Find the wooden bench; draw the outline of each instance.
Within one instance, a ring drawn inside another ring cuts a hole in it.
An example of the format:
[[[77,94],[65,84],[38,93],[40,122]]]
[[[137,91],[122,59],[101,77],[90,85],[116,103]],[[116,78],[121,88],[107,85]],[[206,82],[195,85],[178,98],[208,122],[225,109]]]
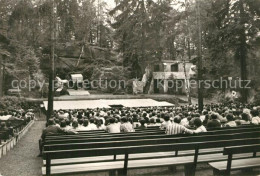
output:
[[[260,142],[259,130],[253,132],[247,132],[243,133],[218,135],[212,136],[208,135],[204,136],[198,136],[180,137],[168,136],[168,138],[162,139],[131,140],[121,141],[84,143],[74,144],[73,143],[60,145],[61,144],[51,145],[45,145],[44,157],[46,160],[46,169],[43,167],[43,173],[48,175],[51,173],[51,160],[54,160],[70,158],[77,158],[88,157],[124,155],[124,161],[118,160],[114,157],[115,161],[94,163],[74,164],[68,167],[68,165],[62,166],[52,166],[54,168],[53,173],[54,174],[70,172],[81,172],[99,170],[108,170],[123,169],[123,174],[127,174],[127,168],[141,168],[152,167],[169,166],[182,164],[187,165],[186,174],[193,174],[195,171],[196,165],[198,161],[199,150],[212,149],[201,153],[208,155],[214,153],[215,154],[223,151],[223,147],[234,145],[242,145],[250,143],[255,144]],[[154,153],[159,151],[162,152],[170,152],[174,153],[174,156],[163,158],[158,155],[158,157],[138,158],[138,160],[130,159],[131,163],[130,167],[128,167],[129,154],[135,154]],[[183,162],[179,162],[173,158],[179,155],[175,151],[186,151],[189,150],[193,150],[188,160]],[[199,161],[201,162],[216,161],[215,157],[207,157],[209,158]],[[223,159],[227,159],[222,157],[217,160]],[[64,167],[71,168],[64,170]],[[190,159],[192,155],[193,159]],[[217,150],[216,148],[221,148]]]
[[[192,137],[190,136],[182,137],[178,137],[178,135],[174,136],[167,136],[165,135],[166,138],[155,139],[148,137],[141,140],[120,139],[114,140],[112,144],[111,142],[113,141],[90,142],[90,141],[78,143],[68,143],[52,145],[45,145],[45,151],[52,150],[60,150],[75,149],[79,149],[101,147],[114,147],[117,142],[116,146],[128,146],[154,144],[162,144],[171,142],[172,143],[189,142],[193,142],[205,140],[207,141],[214,140],[227,139],[225,138],[236,139],[238,135],[240,137],[238,138],[245,137],[260,137],[259,133],[260,129],[257,133],[255,132],[248,132],[240,133],[228,134],[220,136],[218,135],[210,135],[212,136],[204,135],[206,136],[201,135],[197,135]],[[178,150],[174,152],[168,153],[160,153],[160,155],[154,154],[150,154],[146,156],[142,156],[142,157],[151,158],[162,157],[163,154],[165,157],[170,156],[183,156],[192,155],[195,153],[192,151],[178,154]],[[86,159],[69,159],[68,162],[71,163],[79,163],[88,162],[89,158],[84,158]],[[223,150],[224,149],[221,148],[217,149],[207,150],[203,151],[204,154],[219,153],[223,151]],[[113,157],[104,157],[106,158],[101,158],[101,160],[105,159],[110,161]],[[121,156],[114,156],[114,161],[117,157],[117,161],[120,157]],[[64,163],[65,161],[66,160],[61,161]],[[58,163],[60,162],[56,162],[56,164]],[[96,161],[98,161],[97,158]],[[141,156],[136,156],[139,157]]]
[[[228,155],[228,157],[227,161],[217,162],[212,162],[208,164],[213,167],[213,171],[214,175],[219,175],[223,174],[226,175],[230,175],[231,171],[234,170],[249,169],[253,168],[260,167],[260,158],[258,157],[256,157],[256,153],[260,151],[260,144],[255,144],[257,145],[249,145],[239,146],[225,147],[223,153],[224,155]],[[236,154],[240,154],[243,153],[252,153],[253,158],[245,159],[239,159],[233,160],[233,155]]]
[[[144,145],[150,145],[157,144],[174,143],[197,142],[205,140],[206,141],[229,139],[232,140],[232,139],[243,138],[256,137],[260,137],[260,130],[258,131],[252,132],[236,133],[226,134],[218,135],[220,134],[210,135],[189,135],[186,137],[181,137],[173,135],[164,135],[164,138],[158,137],[160,138],[151,138],[148,136],[143,138],[142,140],[138,139],[124,139],[126,138],[107,141],[95,141],[93,142],[89,141],[85,141],[78,143],[72,143],[54,144],[44,145],[44,151],[53,150],[57,150],[78,149],[90,148],[105,147],[123,146]]]
[[[106,131],[101,130],[97,130],[95,131],[86,131],[78,132],[80,133],[76,136],[89,136],[106,135],[114,135],[118,134],[120,135],[127,134],[125,133],[113,133],[113,134],[105,132]],[[208,132],[218,131],[235,130],[239,130],[239,129],[243,130],[250,129],[260,128],[260,126],[254,126],[246,127],[242,126],[240,127],[236,127],[220,128],[212,129]],[[126,133],[128,134],[145,133],[150,133],[163,132],[166,130],[161,130],[158,128],[148,128],[150,129],[136,130],[135,132],[131,133]],[[57,134],[50,134],[49,136],[48,134],[46,138],[62,138],[75,137],[75,135],[71,135]]]
[[[92,131],[78,131],[79,135],[95,135],[102,134],[100,135],[105,134],[112,134],[110,133],[109,133],[103,130],[94,130]],[[148,128],[146,129],[135,129],[135,133],[142,132],[140,133],[149,132],[153,132],[164,131],[166,130],[162,130],[159,128]],[[56,137],[54,138],[61,136],[61,137],[65,136],[69,136],[68,135],[60,134],[48,134],[48,137],[51,138]],[[123,134],[125,133],[120,133]],[[113,134],[115,134],[114,132]]]
[[[134,136],[142,134],[150,135],[159,134],[165,134],[165,131],[155,131],[151,132],[149,131],[145,131],[143,132],[139,132],[123,133],[116,133],[110,134],[112,133],[107,133],[99,134],[101,133],[95,134],[96,133],[86,134],[67,134],[56,136],[46,136],[45,140],[46,139],[52,140],[55,139],[70,139],[74,138],[72,139],[81,138],[88,138],[99,137],[97,136],[101,137],[118,136]]]
[[[89,131],[86,133],[80,133],[76,135],[58,134],[51,134],[46,136],[46,139],[50,139],[67,138],[72,138],[84,136],[107,136],[114,135],[112,136],[119,135],[126,135],[142,134],[146,133],[149,134],[161,133],[165,133],[165,130],[155,129],[151,130],[145,130],[137,131],[129,133],[109,133],[102,131]],[[260,128],[260,126],[253,126],[250,128],[245,127],[227,128],[219,128],[215,130],[207,131],[210,132],[222,131],[243,130],[252,130]]]
[[[127,139],[143,139],[147,137],[150,138],[165,138],[168,136],[163,132],[155,132],[151,133],[124,133],[116,134],[96,135],[92,135],[88,136],[82,135],[84,136],[78,135],[67,135],[71,137],[61,138],[48,138],[48,135],[45,141],[45,144],[53,144],[72,143],[76,143],[88,141],[91,142],[97,141],[95,142],[102,141],[110,141],[120,139],[124,140]],[[258,131],[260,130],[260,126],[257,127],[253,128],[249,128],[243,129],[244,128],[224,130],[226,129],[220,130],[207,132],[205,133],[200,133],[196,135],[204,135],[223,134],[242,132]],[[189,136],[188,134],[182,135],[184,134],[181,134],[177,136]],[[64,137],[66,136],[65,134]]]

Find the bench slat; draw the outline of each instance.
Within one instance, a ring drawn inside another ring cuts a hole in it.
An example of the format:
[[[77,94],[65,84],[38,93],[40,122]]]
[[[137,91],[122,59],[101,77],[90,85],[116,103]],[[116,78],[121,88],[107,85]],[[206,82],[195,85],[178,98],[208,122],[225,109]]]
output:
[[[68,165],[56,166],[52,166],[52,174],[77,173],[82,172],[102,171],[106,171],[118,169],[122,169],[123,167],[124,162],[122,161],[114,161],[112,162],[101,162],[97,163],[77,164]],[[129,160],[128,163],[128,168],[131,169],[144,168],[155,167],[159,167],[175,165],[181,165],[191,163],[193,163],[193,156],[189,156],[187,157],[177,157],[163,158],[153,159],[133,160]],[[209,155],[200,156],[197,162],[206,162],[214,160],[223,160],[227,158],[227,156],[224,156],[220,154],[213,154]],[[249,154],[242,154],[244,155],[239,155],[235,156],[236,158],[247,157],[251,155]],[[42,171],[43,175],[45,175],[47,170],[43,166]]]
[[[235,170],[240,169],[247,168],[260,167],[260,158],[258,157],[256,158],[242,159],[236,160],[232,160],[231,169],[231,170]],[[214,168],[220,171],[225,171],[227,168],[227,161],[223,161],[221,162],[210,162],[209,165],[210,165]]]
[[[72,163],[70,164],[77,163],[82,163],[100,161],[106,161],[113,160],[113,156],[102,156],[98,157],[86,157],[78,158],[60,159],[56,159],[52,160],[52,163],[53,165],[58,164],[66,164]],[[133,154],[129,155],[129,159],[152,158],[153,157],[171,157],[175,155],[175,153],[173,152],[155,152],[153,153],[149,153]],[[222,152],[223,150],[223,148],[214,148],[210,149],[204,149],[200,150],[200,154],[212,152]],[[192,155],[194,154],[194,150],[190,150],[186,151],[181,151],[179,152],[179,156],[186,155]],[[124,155],[117,155],[117,160],[122,160],[124,159]],[[45,165],[46,164],[46,160],[43,160],[43,164]]]

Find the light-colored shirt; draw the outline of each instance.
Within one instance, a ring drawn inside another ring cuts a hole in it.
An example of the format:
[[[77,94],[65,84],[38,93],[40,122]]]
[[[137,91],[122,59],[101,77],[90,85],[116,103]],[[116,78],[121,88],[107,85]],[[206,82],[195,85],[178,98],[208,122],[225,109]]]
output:
[[[132,124],[129,122],[125,122],[127,123],[122,123],[120,126],[120,131],[123,132],[134,132],[135,130],[133,128]]]
[[[106,127],[103,123],[102,125],[98,127],[98,130],[106,130]]]
[[[195,130],[194,129],[194,133],[196,133],[207,132],[206,128],[202,125],[199,127]]]
[[[225,126],[232,127],[236,127],[237,125],[235,121],[230,121],[226,123]]]
[[[167,135],[180,134],[186,133],[191,134],[193,134],[193,131],[188,129],[182,125],[175,123],[173,123],[167,127],[165,132],[166,132]]]
[[[112,133],[120,133],[120,126],[118,124],[114,123],[113,124],[109,124],[106,129],[107,132]]]
[[[140,122],[133,122],[133,127],[136,128],[141,126]]]
[[[72,127],[68,125],[63,129],[67,130],[71,130],[72,128]]]
[[[166,129],[168,126],[172,124],[170,120],[169,121],[165,121],[162,123],[160,128],[162,129]]]
[[[91,123],[88,125],[88,126],[90,130],[98,130],[97,126],[95,124]]]
[[[90,126],[84,127],[86,126],[79,126],[77,129],[77,131],[89,131],[92,130],[88,127]]]
[[[187,118],[183,118],[180,123],[180,125],[187,126],[189,126],[189,122]]]
[[[252,118],[252,122],[255,126],[256,125],[260,124],[260,118],[257,116]]]

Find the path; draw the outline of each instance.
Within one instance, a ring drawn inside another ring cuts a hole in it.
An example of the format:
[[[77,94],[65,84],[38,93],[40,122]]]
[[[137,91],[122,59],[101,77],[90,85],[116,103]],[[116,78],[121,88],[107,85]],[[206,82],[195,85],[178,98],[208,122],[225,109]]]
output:
[[[23,136],[16,146],[4,156],[0,159],[0,173],[4,176],[40,176],[41,174],[42,159],[36,156],[39,154],[38,140],[44,127],[45,123],[44,121],[35,121],[35,122],[30,128],[27,133]]]

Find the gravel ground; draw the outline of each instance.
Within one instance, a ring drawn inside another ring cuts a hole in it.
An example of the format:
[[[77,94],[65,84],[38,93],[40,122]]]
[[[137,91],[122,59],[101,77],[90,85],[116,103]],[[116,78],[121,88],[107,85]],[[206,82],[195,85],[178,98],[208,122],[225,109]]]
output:
[[[16,146],[4,156],[0,159],[0,173],[4,176],[36,176],[41,175],[42,158],[36,156],[39,154],[38,140],[40,136],[45,123],[44,121],[35,121],[35,122],[30,128],[26,134],[22,138]]]

